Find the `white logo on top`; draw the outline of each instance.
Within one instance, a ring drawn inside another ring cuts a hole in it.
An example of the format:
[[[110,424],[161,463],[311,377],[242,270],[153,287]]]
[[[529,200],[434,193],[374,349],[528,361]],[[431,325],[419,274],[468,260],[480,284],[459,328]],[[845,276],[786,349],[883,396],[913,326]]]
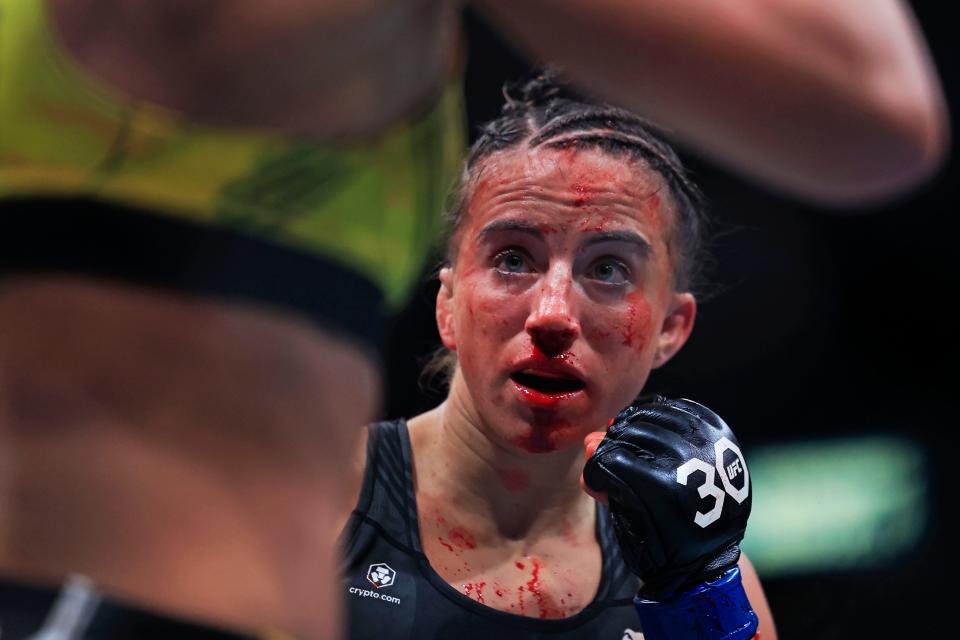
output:
[[[394,582],[397,573],[385,563],[376,563],[370,565],[366,576],[368,581],[377,589],[391,586]]]

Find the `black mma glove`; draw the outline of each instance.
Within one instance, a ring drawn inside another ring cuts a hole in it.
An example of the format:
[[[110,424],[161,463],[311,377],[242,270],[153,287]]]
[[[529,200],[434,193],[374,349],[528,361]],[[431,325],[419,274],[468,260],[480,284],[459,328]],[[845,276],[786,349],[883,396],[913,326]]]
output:
[[[617,415],[606,435],[584,468],[584,481],[591,489],[608,494],[614,528],[626,563],[643,582],[639,594],[645,598],[662,601],[712,579],[734,566],[740,555],[739,544],[744,535],[752,501],[748,471],[733,432],[720,417],[706,407],[689,400],[670,400],[660,396],[640,398]]]

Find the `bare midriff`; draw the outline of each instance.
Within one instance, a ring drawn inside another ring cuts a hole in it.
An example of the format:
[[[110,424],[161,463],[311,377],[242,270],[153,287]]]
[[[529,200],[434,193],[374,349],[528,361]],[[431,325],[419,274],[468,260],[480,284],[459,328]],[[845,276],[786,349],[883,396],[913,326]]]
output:
[[[255,307],[206,301],[90,280],[65,276],[0,280],[0,577],[54,584],[70,572],[90,575],[107,593],[162,612],[240,629],[274,627],[305,637],[325,637],[335,620],[314,610],[335,583],[335,515],[343,510],[342,464],[360,431],[347,426],[364,424],[375,410],[379,388],[375,364],[363,351],[302,320]]]

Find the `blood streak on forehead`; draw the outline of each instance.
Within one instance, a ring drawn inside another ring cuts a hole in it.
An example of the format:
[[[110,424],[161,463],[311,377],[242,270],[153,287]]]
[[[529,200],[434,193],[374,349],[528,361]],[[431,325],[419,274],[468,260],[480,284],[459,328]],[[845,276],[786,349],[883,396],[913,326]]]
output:
[[[541,148],[532,152],[513,150],[497,153],[485,159],[477,171],[472,185],[468,185],[467,212],[471,217],[496,205],[501,199],[540,200],[595,213],[618,210],[631,212],[655,229],[661,228],[661,196],[664,186],[661,176],[644,162],[632,158],[615,156],[592,149],[559,149]]]

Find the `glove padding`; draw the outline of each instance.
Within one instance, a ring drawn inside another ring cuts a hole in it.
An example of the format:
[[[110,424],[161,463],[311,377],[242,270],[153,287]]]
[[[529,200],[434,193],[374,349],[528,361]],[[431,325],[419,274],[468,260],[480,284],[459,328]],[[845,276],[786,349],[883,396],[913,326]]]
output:
[[[654,396],[639,399],[618,414],[584,470],[584,481],[592,490],[607,493],[614,527],[626,564],[642,581],[640,595],[660,602],[714,578],[736,564],[752,503],[749,475],[732,431],[718,415],[696,402]],[[722,458],[718,469],[717,450]]]

